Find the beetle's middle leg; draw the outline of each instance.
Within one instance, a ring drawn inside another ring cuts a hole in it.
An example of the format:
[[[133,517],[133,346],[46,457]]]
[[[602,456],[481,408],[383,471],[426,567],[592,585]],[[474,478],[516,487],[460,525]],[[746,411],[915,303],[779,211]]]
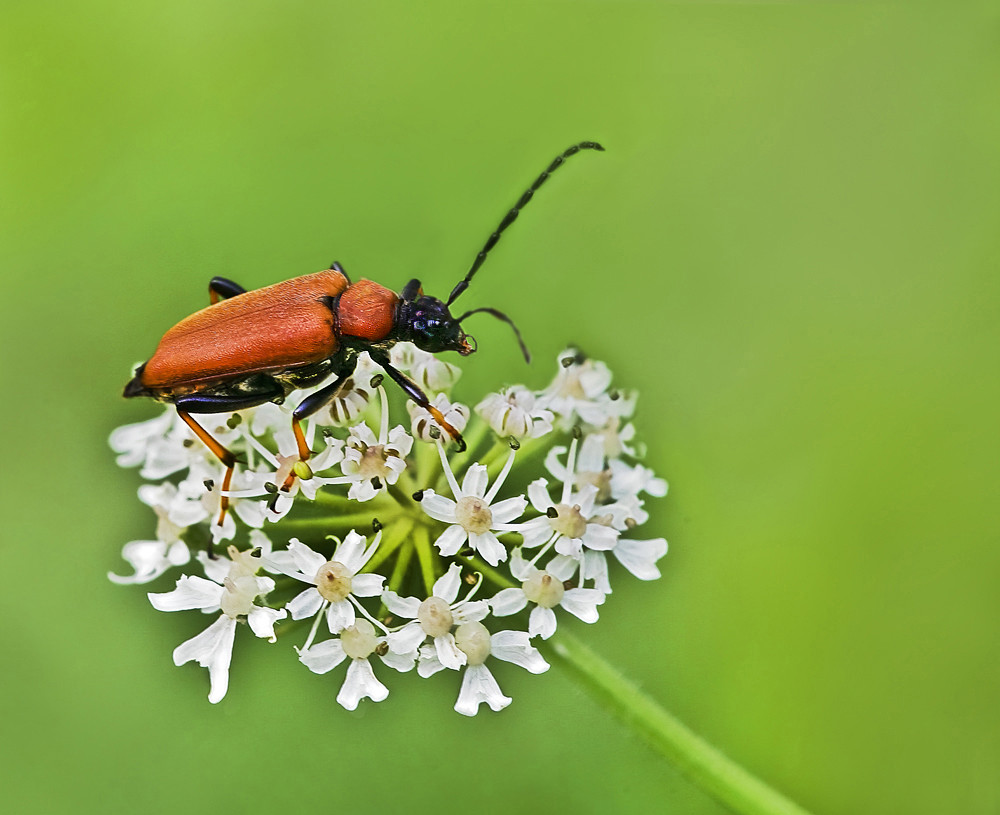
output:
[[[357,360],[357,356],[351,356],[337,369],[338,375],[334,381],[303,399],[293,412],[292,427],[298,448],[299,456],[301,461],[306,461],[312,454],[307,444],[301,426],[301,422],[321,409],[332,400],[355,371]],[[282,487],[286,490],[291,487],[292,474]]]

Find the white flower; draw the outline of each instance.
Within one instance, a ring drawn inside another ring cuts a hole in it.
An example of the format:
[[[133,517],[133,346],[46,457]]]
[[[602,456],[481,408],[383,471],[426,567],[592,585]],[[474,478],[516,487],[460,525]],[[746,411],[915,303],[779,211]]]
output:
[[[257,517],[275,522],[284,517],[293,506],[295,497],[300,491],[308,500],[314,500],[319,486],[344,483],[347,479],[324,477],[317,475],[341,462],[343,458],[343,441],[324,437],[326,445],[322,451],[305,461],[301,461],[293,431],[284,427],[273,435],[279,452],[275,455],[250,434],[246,438],[248,445],[259,454],[273,470],[238,471],[236,476],[242,476],[242,485],[234,485],[227,494],[232,499],[269,496],[266,501],[256,502],[257,508],[253,515],[244,519],[250,526]],[[307,447],[312,445],[315,423],[308,423],[305,433]],[[241,511],[237,502],[235,511]]]
[[[517,496],[492,504],[513,464],[515,451],[511,450],[504,467],[487,493],[488,479],[487,468],[479,464],[470,465],[460,488],[441,447],[440,443],[438,447],[445,473],[455,500],[437,494],[431,489],[423,491],[421,507],[430,517],[451,525],[437,538],[436,544],[443,556],[455,555],[466,542],[493,567],[507,558],[507,551],[494,532],[515,530],[518,526],[510,523],[524,513],[527,503],[523,496]]]
[[[495,616],[506,616],[520,611],[530,602],[536,605],[530,613],[528,635],[548,639],[556,630],[557,621],[553,608],[559,606],[588,624],[596,622],[598,618],[597,606],[603,603],[606,597],[604,592],[589,588],[564,588],[564,581],[569,580],[576,570],[576,563],[570,558],[562,558],[549,564],[543,571],[521,558],[520,550],[515,550],[510,565],[512,575],[523,583],[521,587],[501,590],[489,602]]]
[[[125,425],[114,430],[109,439],[110,446],[118,455],[117,464],[122,467],[132,467],[141,465],[140,475],[145,479],[158,480],[187,467],[190,459],[189,454],[180,441],[188,436],[187,429],[171,407],[156,418],[142,422]]]
[[[502,631],[491,635],[486,627],[480,622],[470,622],[459,626],[455,633],[457,647],[466,655],[467,664],[464,671],[460,692],[454,709],[463,715],[472,716],[477,714],[480,704],[485,703],[494,711],[499,711],[511,703],[511,698],[504,695],[485,662],[489,656],[521,666],[533,674],[538,674],[547,670],[549,665],[535,648],[530,645],[528,633],[518,631]],[[423,645],[420,650],[419,675],[428,677],[447,667],[438,658],[436,648],[430,645]]]
[[[173,567],[186,564],[190,559],[190,552],[186,544],[178,539],[171,543],[160,540],[137,540],[125,544],[122,551],[122,557],[132,566],[134,574],[127,576],[123,576],[108,572],[108,578],[113,582],[119,584],[144,584],[152,581]]]
[[[380,380],[383,375],[380,368],[371,360],[366,351],[358,355],[354,371],[339,390],[336,396],[315,414],[316,421],[321,424],[339,426],[345,426],[358,422],[367,411],[371,403],[373,394],[377,387],[372,385],[372,380],[376,377]]]
[[[448,438],[450,433],[441,427],[428,410],[408,400],[406,406],[411,418],[411,429],[413,436],[422,441],[433,443],[439,438]],[[444,393],[437,395],[430,403],[439,410],[447,423],[459,433],[463,432],[468,422],[470,412],[467,406],[457,402],[451,403]]]
[[[456,602],[461,581],[461,565],[453,563],[445,574],[434,583],[431,596],[423,600],[416,597],[401,597],[393,591],[385,591],[382,596],[383,605],[395,616],[412,620],[388,635],[388,647],[394,652],[405,655],[415,651],[431,636],[437,657],[444,667],[455,669],[466,663],[466,654],[458,648],[452,631],[454,626],[482,620],[490,613],[487,601],[471,601],[471,594],[461,601]]]
[[[347,494],[350,499],[362,502],[372,499],[389,485],[395,484],[406,467],[406,457],[413,446],[413,439],[400,424],[389,431],[389,419],[388,402],[383,388],[379,387],[381,407],[380,428],[377,438],[367,424],[361,423],[352,427],[344,448],[344,458],[340,465],[347,482],[352,484]]]
[[[359,619],[354,624],[343,629],[339,636],[299,650],[300,661],[314,673],[321,674],[331,671],[346,659],[350,659],[345,680],[337,697],[338,703],[348,710],[355,710],[362,699],[369,698],[376,702],[383,701],[388,695],[388,688],[377,679],[369,660],[372,654],[377,654],[385,663],[402,672],[411,670],[417,656],[416,651],[401,655],[389,650],[384,636],[379,636],[371,622],[365,619]]]
[[[210,671],[209,701],[217,704],[225,695],[228,688],[229,671],[237,621],[244,618],[256,636],[267,639],[273,643],[276,639],[273,628],[276,621],[285,617],[287,612],[253,604],[256,598],[273,590],[275,584],[271,578],[255,576],[260,564],[260,558],[251,550],[241,552],[231,545],[227,551],[231,560],[227,575],[221,584],[196,576],[183,576],[177,582],[175,590],[162,594],[151,593],[147,595],[154,608],[163,611],[198,609],[206,613],[221,610],[222,614],[208,629],[177,647],[173,653],[174,664],[179,666],[193,659]]]
[[[611,499],[617,500],[636,497],[643,492],[656,497],[665,496],[668,485],[650,469],[638,464],[630,465],[618,459],[612,459],[606,463],[605,436],[597,432],[586,436],[580,445],[574,468],[573,485],[578,488],[589,484],[598,487],[597,502],[604,503]],[[567,447],[557,446],[548,451],[545,461],[546,468],[557,479],[565,481],[569,475],[568,467],[560,461],[560,457],[567,453]]]
[[[559,370],[553,382],[539,394],[539,405],[552,411],[560,418],[562,428],[570,428],[578,417],[583,421],[596,426],[603,426],[610,418],[630,415],[634,408],[634,398],[622,396],[619,392],[608,392],[612,377],[610,371],[605,363],[587,358],[574,349],[568,349],[559,355]]]
[[[376,535],[371,545],[366,548],[366,538],[351,530],[336,548],[331,558],[316,552],[296,538],[290,539],[287,552],[273,552],[267,559],[267,567],[311,585],[286,604],[286,608],[294,620],[316,616],[317,620],[325,608],[329,631],[334,634],[354,624],[356,597],[374,597],[382,593],[383,575],[359,573],[377,549],[381,539],[381,533]],[[311,644],[312,635],[305,648]]]
[[[538,404],[535,393],[519,385],[504,388],[500,393],[490,393],[475,408],[476,412],[489,423],[494,432],[503,437],[511,436],[519,439],[540,437],[552,431],[553,413]]]
[[[423,390],[435,393],[447,390],[455,383],[461,374],[460,368],[418,348],[410,342],[399,342],[390,350],[390,360],[393,366],[407,373]]]

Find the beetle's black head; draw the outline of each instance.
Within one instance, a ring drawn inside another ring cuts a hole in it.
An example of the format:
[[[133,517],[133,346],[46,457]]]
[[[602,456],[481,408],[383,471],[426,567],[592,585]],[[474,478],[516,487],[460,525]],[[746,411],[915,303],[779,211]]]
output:
[[[419,296],[411,300],[403,299],[400,303],[396,323],[396,329],[399,333],[399,338],[413,342],[418,348],[431,353],[437,353],[443,351],[456,351],[464,356],[472,353],[477,349],[473,338],[463,332],[458,321],[450,313],[447,306],[439,299],[426,296]]]

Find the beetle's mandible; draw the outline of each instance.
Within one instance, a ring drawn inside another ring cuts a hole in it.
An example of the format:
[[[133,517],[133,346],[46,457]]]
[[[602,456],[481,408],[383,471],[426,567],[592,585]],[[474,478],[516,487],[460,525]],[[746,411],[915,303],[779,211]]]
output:
[[[419,279],[411,280],[399,294],[365,278],[353,284],[339,263],[334,262],[329,269],[249,292],[233,281],[216,276],[209,284],[210,305],[178,323],[164,335],[151,359],[137,368],[124,390],[124,397],[148,396],[174,405],[181,418],[227,469],[221,487],[220,525],[225,516],[236,457],[196,421],[192,414],[228,413],[283,399],[293,390],[315,385],[332,376],[333,380],[301,401],[292,414],[292,427],[302,462],[311,457],[300,423],[334,398],[355,370],[357,355],[364,350],[402,388],[407,397],[428,411],[463,450],[465,442],[415,382],[390,364],[389,350],[396,342],[409,341],[426,352],[456,351],[463,356],[476,351],[475,340],[464,332],[460,324],[471,314],[486,312],[511,325],[526,359],[531,359],[515,325],[504,313],[492,308],[476,308],[454,318],[448,309],[466,288],[492,248],[543,183],[569,157],[583,149],[604,150],[597,142],[580,142],[559,154],[512,207],[477,255],[468,273],[454,288],[446,301],[424,295]],[[288,491],[296,475],[290,474],[281,489]]]

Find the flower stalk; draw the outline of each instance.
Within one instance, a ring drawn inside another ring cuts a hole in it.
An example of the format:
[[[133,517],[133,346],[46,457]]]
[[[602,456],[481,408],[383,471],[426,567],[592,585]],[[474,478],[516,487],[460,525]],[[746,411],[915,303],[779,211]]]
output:
[[[541,647],[543,655],[551,662],[559,665],[600,704],[619,719],[678,771],[706,793],[733,811],[745,815],[809,815],[807,811],[762,781],[707,742],[665,709],[577,637],[563,630]]]

